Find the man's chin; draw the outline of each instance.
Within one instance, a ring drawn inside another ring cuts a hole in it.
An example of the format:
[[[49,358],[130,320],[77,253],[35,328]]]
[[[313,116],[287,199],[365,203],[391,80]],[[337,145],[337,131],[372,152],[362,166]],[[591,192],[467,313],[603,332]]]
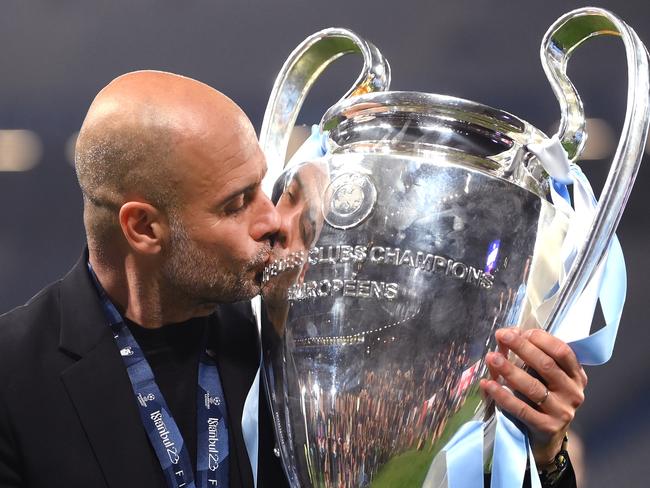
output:
[[[257,274],[250,280],[246,282],[242,282],[238,288],[237,293],[233,294],[233,298],[230,302],[235,302],[249,300],[256,296],[260,294],[262,289],[262,277],[260,272],[259,280]]]
[[[217,303],[231,303],[249,300],[261,293],[262,285],[263,270],[249,270],[242,273],[238,279],[225,280],[226,283],[222,282],[213,284],[214,286],[210,288],[204,296],[216,298]],[[236,277],[232,273],[231,278]]]

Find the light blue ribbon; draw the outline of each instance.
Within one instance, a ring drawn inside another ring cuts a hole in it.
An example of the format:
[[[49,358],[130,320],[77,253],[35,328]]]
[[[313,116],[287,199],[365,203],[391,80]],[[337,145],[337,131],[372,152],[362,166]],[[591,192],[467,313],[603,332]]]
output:
[[[533,468],[529,470],[530,484],[531,488],[541,488],[541,483],[536,469],[532,449],[524,426],[518,422],[513,420],[497,409],[495,415],[495,431],[491,479],[490,488],[521,488],[524,480],[527,464]],[[483,433],[484,423],[480,421],[470,421],[463,425],[457,433],[444,448],[446,457],[448,488],[471,488],[484,486],[483,461]]]
[[[532,447],[526,432],[525,426],[497,409],[495,414],[496,418],[495,441],[493,456],[493,462],[491,478],[491,488],[513,487],[518,488],[522,487],[527,465],[530,467],[529,476],[531,488],[541,488],[541,482],[536,469]]]
[[[243,408],[241,426],[242,424],[242,432],[250,463],[253,476],[254,486],[256,488],[257,484],[258,458],[258,441],[259,437],[258,428],[259,406],[259,390],[260,368],[258,369],[252,385],[247,395]]]
[[[525,431],[525,427],[517,422],[512,420],[497,409],[495,413],[495,428],[491,482],[491,488],[522,488],[527,465],[535,466],[531,447]],[[446,459],[448,488],[471,488],[484,486],[483,459],[483,433],[484,423],[480,421],[470,421],[463,425],[457,433],[444,448]],[[532,488],[542,488],[536,469],[531,469],[529,474]]]
[[[443,449],[446,454],[448,485],[455,488],[483,488],[483,422],[479,421],[471,421],[464,424],[452,438]]]
[[[495,414],[496,418],[496,423],[492,467],[491,484],[491,488],[504,487],[522,488],[525,473],[527,458],[527,437],[523,426],[516,424],[497,409]],[[450,488],[456,488],[450,484]]]
[[[609,248],[603,278],[598,295],[601,308],[606,325],[594,333],[582,339],[577,340],[567,343],[573,350],[580,363],[586,365],[600,365],[605,363],[611,358],[619,326],[627,290],[627,279],[625,262],[623,252],[618,238],[615,234]],[[572,165],[571,172],[575,180],[591,193],[594,203],[596,201],[586,176],[577,165]],[[571,202],[565,185],[555,183],[554,187],[565,200]]]
[[[624,256],[618,239],[615,237],[610,245],[609,256],[606,264],[603,281],[599,294],[599,298],[606,325],[586,338],[570,342],[569,346],[573,349],[580,363],[587,365],[600,365],[605,363],[611,358],[619,326],[626,294],[627,283]]]
[[[532,446],[528,437],[526,437],[526,442],[528,457],[530,464],[530,473],[529,471],[530,478],[530,482],[531,488],[541,488],[541,481],[538,474],[535,464],[534,457],[532,450]]]

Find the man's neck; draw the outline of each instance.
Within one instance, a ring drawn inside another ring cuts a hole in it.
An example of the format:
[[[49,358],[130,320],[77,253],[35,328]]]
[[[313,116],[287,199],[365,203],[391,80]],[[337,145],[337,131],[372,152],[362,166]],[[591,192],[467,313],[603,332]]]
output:
[[[91,253],[89,261],[98,280],[109,298],[123,316],[145,328],[159,328],[166,324],[184,322],[194,317],[207,316],[214,310],[214,305],[199,305],[187,303],[179,296],[166,292],[157,273],[153,270],[146,270],[136,264],[133,256],[127,256],[120,265],[112,265],[95,259]]]

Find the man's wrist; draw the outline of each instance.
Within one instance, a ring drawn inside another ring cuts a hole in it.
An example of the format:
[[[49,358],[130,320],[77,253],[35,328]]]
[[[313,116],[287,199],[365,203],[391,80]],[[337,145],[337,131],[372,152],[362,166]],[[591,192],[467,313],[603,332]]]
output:
[[[559,452],[555,456],[551,462],[539,468],[538,471],[543,487],[547,488],[555,487],[566,471],[569,464],[569,458],[567,450],[568,441],[568,437],[565,435]]]

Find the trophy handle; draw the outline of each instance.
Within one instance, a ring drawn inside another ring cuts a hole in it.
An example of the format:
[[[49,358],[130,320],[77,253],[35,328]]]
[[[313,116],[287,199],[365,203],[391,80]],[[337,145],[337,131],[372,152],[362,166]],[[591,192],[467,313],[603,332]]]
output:
[[[625,46],[628,70],[627,108],[620,140],[585,243],[579,251],[545,325],[547,331],[563,320],[568,309],[583,290],[607,250],[619,222],[640,165],[647,137],[650,117],[648,52],[634,31],[615,15],[605,10],[596,8],[583,8],[565,14],[551,26],[544,37],[541,48],[542,65],[560,105],[562,114],[560,126],[557,136],[567,152],[569,159],[574,160],[580,155],[586,140],[584,110],[576,89],[567,76],[566,71],[568,61],[574,49],[590,38],[599,35],[613,35],[621,37]]]
[[[275,81],[265,113],[260,134],[260,144],[266,156],[268,168],[263,184],[264,191],[270,196],[273,185],[282,172],[284,168],[289,137],[303,103],[313,84],[328,65],[345,54],[354,53],[361,53],[365,62],[358,78],[342,99],[370,92],[387,90],[390,84],[390,68],[388,62],[374,45],[364,40],[348,29],[338,28],[328,28],[315,33],[303,41],[290,55],[284,64]]]

